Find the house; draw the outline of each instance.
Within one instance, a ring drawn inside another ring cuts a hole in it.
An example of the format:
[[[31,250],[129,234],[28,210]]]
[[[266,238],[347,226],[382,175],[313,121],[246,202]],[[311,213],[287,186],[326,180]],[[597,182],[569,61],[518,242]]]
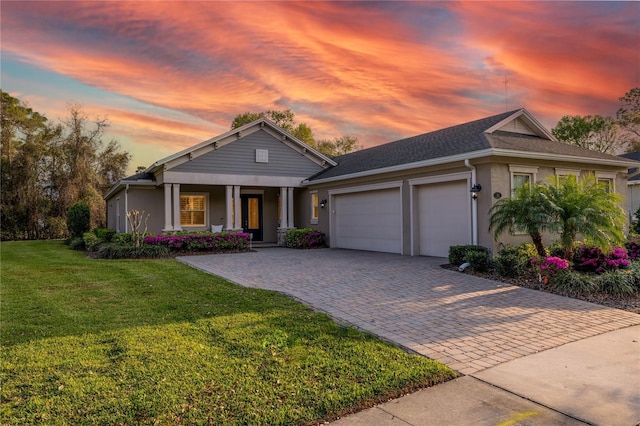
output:
[[[627,188],[628,214],[630,222],[631,221],[635,220],[634,215],[640,206],[640,165],[637,163],[634,167],[630,168],[628,173]],[[640,161],[640,152],[633,152],[621,155],[621,157],[637,161]]]
[[[588,150],[559,142],[524,108],[332,158],[325,156],[263,118],[154,163],[143,173],[123,179],[106,194],[108,226],[119,232],[127,232],[126,211],[137,209],[150,213],[149,231],[204,230],[221,225],[228,230],[245,229],[255,241],[278,242],[287,230],[296,227],[313,227],[326,233],[331,247],[388,252],[406,255],[447,256],[450,245],[479,244],[495,249],[498,245],[529,241],[528,235],[503,235],[497,243],[488,229],[488,210],[499,198],[511,196],[517,186],[555,176],[577,175],[593,173],[617,192],[625,194],[627,169],[638,163],[631,160]]]

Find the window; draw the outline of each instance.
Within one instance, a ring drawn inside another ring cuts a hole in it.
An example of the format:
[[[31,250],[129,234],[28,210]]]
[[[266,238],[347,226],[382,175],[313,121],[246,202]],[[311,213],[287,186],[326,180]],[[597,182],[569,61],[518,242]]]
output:
[[[319,203],[318,196],[317,192],[312,192],[311,195],[311,223],[313,224],[317,224],[318,222],[319,210]]]
[[[204,195],[180,195],[180,220],[181,226],[187,227],[206,226],[206,213],[207,197]]]
[[[611,193],[615,192],[615,185],[616,173],[611,173],[597,172],[595,173],[598,184],[603,186],[607,192]]]
[[[518,166],[510,165],[509,169],[511,176],[511,195],[513,198],[516,189],[526,184],[531,185],[536,182],[536,177],[538,168],[529,166]]]

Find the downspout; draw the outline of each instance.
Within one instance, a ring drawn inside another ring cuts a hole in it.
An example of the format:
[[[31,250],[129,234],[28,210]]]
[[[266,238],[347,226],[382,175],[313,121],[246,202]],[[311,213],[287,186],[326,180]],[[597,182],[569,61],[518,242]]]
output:
[[[472,211],[471,209],[472,217],[472,244],[477,246],[478,242],[478,217],[477,198],[472,198]],[[464,162],[465,166],[471,170],[471,188],[476,184],[476,167],[470,164],[469,160],[465,158]]]
[[[128,209],[128,196],[129,184],[126,184],[125,191],[124,203],[125,213],[125,233],[128,233],[128,219],[127,215]]]

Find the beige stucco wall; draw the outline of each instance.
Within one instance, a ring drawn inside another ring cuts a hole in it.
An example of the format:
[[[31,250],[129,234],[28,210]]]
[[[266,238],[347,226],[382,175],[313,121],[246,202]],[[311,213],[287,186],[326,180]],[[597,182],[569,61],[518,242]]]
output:
[[[471,160],[476,169],[476,182],[483,186],[476,202],[478,211],[478,244],[488,247],[494,252],[498,251],[501,245],[515,245],[530,241],[529,235],[512,235],[506,232],[495,240],[489,228],[489,210],[498,200],[493,194],[500,193],[502,198],[511,196],[511,173],[508,166],[525,167],[537,167],[536,180],[543,181],[549,176],[554,176],[558,172],[564,172],[568,170],[577,170],[581,173],[593,172],[615,176],[615,190],[624,197],[623,208],[627,209],[626,169],[621,167],[597,166],[586,163],[555,162],[527,159],[498,157]],[[409,179],[429,177],[471,171],[461,162],[447,164],[402,172],[398,172],[337,182],[310,184],[301,201],[308,204],[310,198],[309,191],[317,191],[319,199],[330,199],[328,191],[332,190],[402,180],[403,216],[402,220],[403,238],[403,254],[411,253],[411,235],[410,188]],[[329,222],[330,208],[320,209],[318,223],[310,226],[326,233],[329,239]],[[546,234],[544,242],[549,244],[557,240],[557,236]]]

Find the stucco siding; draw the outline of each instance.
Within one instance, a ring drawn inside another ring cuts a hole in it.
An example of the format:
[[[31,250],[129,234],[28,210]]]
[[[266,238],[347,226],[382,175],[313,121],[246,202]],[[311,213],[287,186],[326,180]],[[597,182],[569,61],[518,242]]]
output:
[[[294,150],[283,142],[275,138],[263,130],[260,130],[198,157],[174,167],[170,170],[176,172],[228,174],[267,176],[310,176],[322,170],[322,167]],[[256,162],[256,150],[266,151],[266,162]]]

